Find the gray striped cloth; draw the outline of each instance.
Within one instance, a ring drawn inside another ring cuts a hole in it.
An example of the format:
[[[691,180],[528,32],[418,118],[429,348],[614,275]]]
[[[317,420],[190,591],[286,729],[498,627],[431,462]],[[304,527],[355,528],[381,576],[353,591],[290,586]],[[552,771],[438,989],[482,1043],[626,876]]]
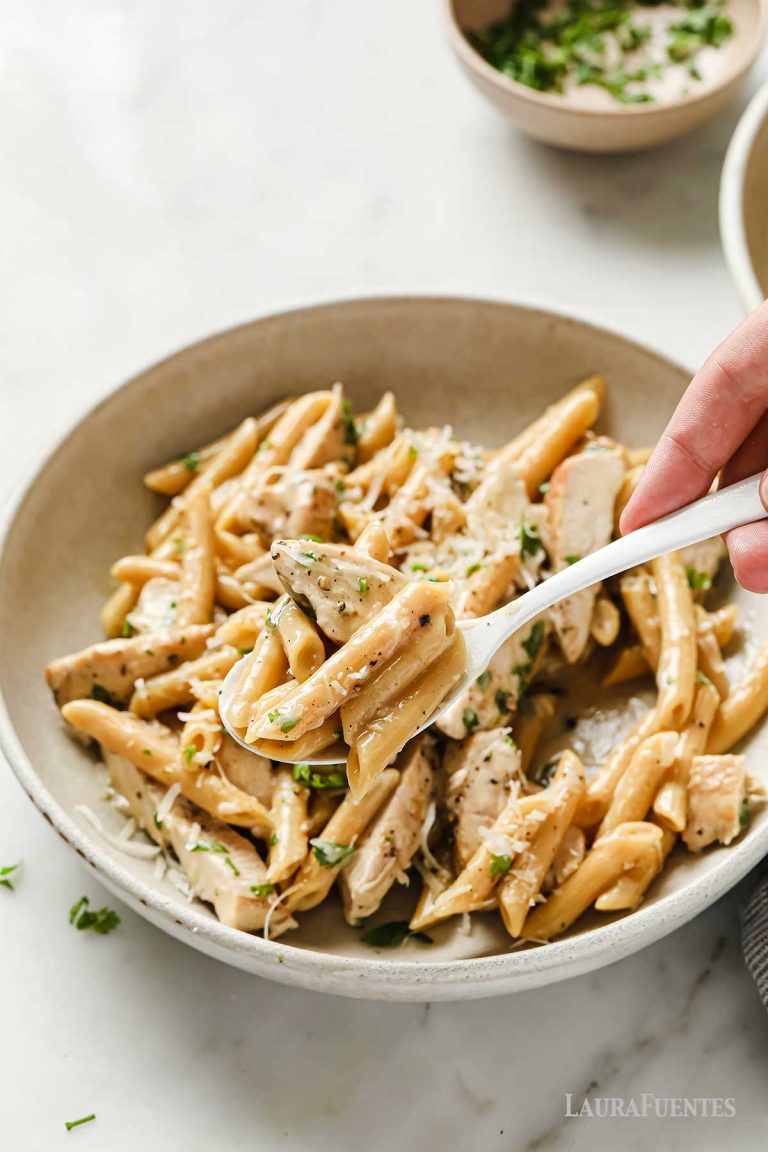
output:
[[[757,871],[758,881],[750,896],[744,905],[741,912],[742,946],[746,964],[757,986],[758,992],[764,1005],[768,1008],[768,864],[763,863]]]

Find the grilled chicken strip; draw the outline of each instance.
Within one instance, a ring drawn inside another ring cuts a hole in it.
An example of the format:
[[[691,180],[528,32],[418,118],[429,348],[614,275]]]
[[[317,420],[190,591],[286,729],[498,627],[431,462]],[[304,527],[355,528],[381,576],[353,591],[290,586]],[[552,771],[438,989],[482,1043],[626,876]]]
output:
[[[182,629],[168,628],[155,632],[105,641],[51,662],[45,669],[46,678],[59,708],[71,700],[93,697],[112,703],[125,703],[130,699],[136,679],[153,677],[201,655],[214,631],[214,625],[193,625]]]
[[[203,900],[212,904],[219,920],[226,925],[250,932],[263,928],[270,903],[274,899],[272,886],[267,883],[266,868],[254,846],[226,824],[213,818],[179,795],[167,813],[161,807],[167,791],[147,777],[126,759],[103,749],[104,758],[113,788],[127,800],[130,812],[139,827],[159,845],[173,850],[194,892]],[[279,905],[270,920],[271,938],[298,925]]]
[[[554,470],[545,499],[549,517],[550,541],[550,558],[553,571],[558,571],[610,542],[613,530],[615,501],[625,475],[625,460],[622,448],[597,441],[586,450],[566,459]],[[563,655],[568,663],[575,663],[583,656],[588,643],[598,586],[593,586],[570,597],[551,609],[550,614]]]
[[[375,913],[390,888],[409,866],[417,850],[421,831],[433,792],[433,773],[436,763],[435,742],[428,736],[421,736],[407,745],[395,765],[401,772],[400,780],[394,792],[358,844],[356,853],[339,877],[346,921],[353,924]]]
[[[740,754],[694,756],[688,780],[688,816],[683,838],[686,845],[691,851],[697,852],[713,843],[730,844],[743,829],[742,819],[747,815],[745,757]]]
[[[511,738],[509,729],[497,729],[487,732],[479,732],[448,748],[444,756],[443,765],[447,774],[446,806],[454,821],[454,840],[456,864],[459,871],[464,868],[505,806],[511,794],[519,794],[525,782],[521,767],[521,754]]]

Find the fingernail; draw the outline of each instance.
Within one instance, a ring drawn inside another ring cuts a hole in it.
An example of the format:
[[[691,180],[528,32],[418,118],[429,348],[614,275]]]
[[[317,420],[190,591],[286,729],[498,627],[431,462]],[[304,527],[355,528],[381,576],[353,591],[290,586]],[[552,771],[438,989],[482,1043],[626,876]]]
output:
[[[768,471],[766,471],[763,476],[760,485],[760,497],[764,506],[768,511]]]

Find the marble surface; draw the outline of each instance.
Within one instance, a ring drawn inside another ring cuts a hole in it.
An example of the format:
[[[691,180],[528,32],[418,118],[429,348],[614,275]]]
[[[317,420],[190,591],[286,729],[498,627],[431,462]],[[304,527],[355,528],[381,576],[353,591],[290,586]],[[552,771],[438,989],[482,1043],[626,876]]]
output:
[[[5,0],[0,41],[1,234],[0,245],[2,495],[37,461],[54,433],[125,377],[163,354],[214,329],[298,302],[381,291],[433,290],[543,302],[609,324],[694,366],[741,317],[719,248],[715,206],[720,165],[739,107],[681,142],[644,156],[599,159],[556,153],[522,140],[465,85],[443,43],[436,2],[323,0],[68,0]],[[106,896],[34,811],[7,770],[0,771],[0,864],[25,860],[16,892],[0,891],[2,1146],[17,1152],[48,1152],[64,1145],[118,1152],[148,1141],[171,1152],[246,1146],[272,1150],[540,1150],[686,1149],[753,1152],[765,1131],[768,1024],[740,958],[736,921],[742,888],[672,937],[628,960],[575,982],[499,1000],[432,1007],[345,1002],[264,983],[196,955],[124,910],[121,930],[105,939],[72,932],[66,910],[84,892],[99,902]],[[734,1097],[736,1115],[729,1119],[605,1120],[566,1117],[566,1097]],[[63,1123],[93,1111],[97,1121],[67,1134]],[[749,88],[768,70],[765,53]]]

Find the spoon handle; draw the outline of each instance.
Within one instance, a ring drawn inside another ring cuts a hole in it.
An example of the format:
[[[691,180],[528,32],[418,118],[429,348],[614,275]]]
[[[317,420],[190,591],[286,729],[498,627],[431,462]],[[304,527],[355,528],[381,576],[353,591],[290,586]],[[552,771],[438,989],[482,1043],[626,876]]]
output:
[[[485,631],[484,641],[495,649],[510,635],[528,621],[561,600],[612,576],[665,554],[708,539],[739,526],[768,517],[768,513],[760,498],[761,473],[726,487],[608,544],[546,580],[519,599],[491,614],[485,621],[492,626]]]

